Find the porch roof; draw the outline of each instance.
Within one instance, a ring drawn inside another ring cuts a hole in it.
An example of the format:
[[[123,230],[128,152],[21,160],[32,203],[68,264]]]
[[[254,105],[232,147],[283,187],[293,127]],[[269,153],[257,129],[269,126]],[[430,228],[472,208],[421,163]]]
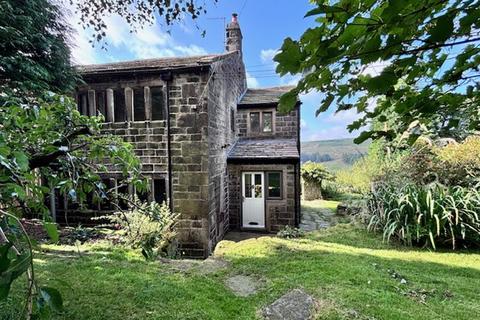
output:
[[[281,96],[294,88],[294,86],[282,86],[278,87],[263,88],[253,89],[248,89],[238,104],[240,106],[258,105],[267,104],[277,104]]]
[[[232,147],[228,155],[228,161],[251,160],[297,160],[300,158],[296,139],[241,139]]]

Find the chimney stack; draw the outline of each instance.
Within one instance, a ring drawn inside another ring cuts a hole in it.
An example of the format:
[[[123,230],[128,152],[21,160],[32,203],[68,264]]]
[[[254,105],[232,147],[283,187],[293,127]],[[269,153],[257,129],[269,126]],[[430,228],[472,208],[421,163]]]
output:
[[[233,13],[231,22],[227,25],[226,32],[226,51],[229,52],[233,52],[238,51],[242,54],[242,40],[243,38],[239,23],[238,22],[238,15],[235,13]]]

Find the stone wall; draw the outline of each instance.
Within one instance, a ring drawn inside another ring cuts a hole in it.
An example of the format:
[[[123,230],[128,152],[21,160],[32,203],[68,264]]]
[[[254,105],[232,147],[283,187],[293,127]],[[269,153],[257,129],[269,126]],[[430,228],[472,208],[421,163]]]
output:
[[[238,135],[241,138],[255,138],[259,137],[268,138],[293,138],[297,139],[299,134],[299,115],[300,111],[298,106],[293,110],[286,114],[278,112],[275,105],[269,106],[261,106],[263,107],[253,106],[250,108],[245,107],[239,108],[237,117]],[[249,112],[274,112],[275,115],[273,119],[273,132],[269,133],[251,133],[249,129]]]
[[[229,181],[230,203],[230,229],[235,230],[241,229],[242,225],[242,202],[241,177],[243,171],[282,171],[283,190],[283,196],[281,200],[273,200],[265,199],[265,205],[266,218],[265,220],[267,232],[276,232],[286,225],[296,226],[299,212],[299,208],[296,204],[298,191],[298,185],[296,177],[298,174],[296,170],[297,164],[228,164]]]
[[[142,162],[142,174],[148,178],[163,177],[167,180],[167,190],[169,185],[168,176],[168,133],[170,138],[172,173],[172,201],[174,211],[181,214],[178,225],[180,253],[189,256],[206,256],[209,252],[209,180],[208,151],[209,145],[208,132],[209,128],[208,113],[208,105],[199,100],[206,87],[209,76],[208,67],[202,70],[177,73],[172,73],[172,79],[168,81],[161,80],[162,74],[150,75],[125,75],[118,77],[88,79],[90,84],[79,87],[79,92],[88,92],[112,89],[117,90],[153,86],[160,86],[164,87],[165,109],[168,104],[170,121],[170,132],[168,132],[167,120],[153,121],[132,121],[105,123],[103,127],[103,133],[121,136],[127,141],[133,144],[135,152]],[[111,166],[107,176],[115,177],[120,174]],[[132,119],[131,114],[126,117]]]
[[[179,250],[182,255],[193,257],[205,257],[208,253],[209,236],[208,231],[209,186],[208,169],[208,109],[206,104],[199,100],[205,89],[209,76],[208,72],[197,74],[175,74],[169,86],[169,100],[171,145],[173,202],[174,211],[181,214],[178,229]]]
[[[234,120],[236,116],[237,102],[246,89],[246,82],[244,66],[240,53],[230,56],[222,61],[215,63],[212,69],[214,73],[209,84],[208,99],[208,121],[209,177],[209,230],[210,236],[209,251],[212,251],[216,244],[223,239],[225,233],[229,227],[229,202],[228,185],[227,162],[227,153],[230,147],[235,143],[237,130]]]

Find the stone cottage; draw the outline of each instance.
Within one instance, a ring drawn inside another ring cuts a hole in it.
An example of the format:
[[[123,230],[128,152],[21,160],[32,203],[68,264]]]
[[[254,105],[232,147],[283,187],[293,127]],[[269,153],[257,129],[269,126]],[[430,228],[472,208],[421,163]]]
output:
[[[179,248],[186,256],[207,257],[228,230],[247,230],[273,232],[286,225],[298,226],[300,211],[299,136],[300,110],[298,106],[288,114],[282,114],[277,109],[279,97],[291,88],[285,87],[258,89],[247,89],[245,68],[242,58],[242,33],[235,14],[226,31],[226,53],[191,57],[150,59],[115,63],[79,66],[78,69],[84,80],[76,92],[80,113],[87,115],[103,114],[106,120],[104,132],[121,136],[132,144],[142,163],[142,173],[150,183],[150,192],[143,198],[162,202],[168,199],[172,209],[182,215],[179,224]],[[106,183],[113,185],[119,183],[120,173],[113,170],[105,178]],[[123,192],[136,192],[127,188]]]

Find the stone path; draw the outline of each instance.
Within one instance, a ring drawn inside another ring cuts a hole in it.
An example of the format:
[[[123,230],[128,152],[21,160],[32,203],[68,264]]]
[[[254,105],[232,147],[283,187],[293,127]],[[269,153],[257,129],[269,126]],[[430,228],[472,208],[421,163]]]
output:
[[[258,281],[252,277],[241,275],[237,275],[226,279],[225,283],[228,288],[236,295],[242,297],[246,297],[256,293],[258,289]]]
[[[309,295],[301,289],[293,289],[262,310],[263,317],[268,320],[305,320],[311,318],[315,308],[315,300]]]
[[[172,271],[184,273],[194,272],[198,274],[205,275],[218,272],[224,270],[228,268],[230,264],[226,261],[222,259],[214,257],[210,257],[204,260],[182,259],[174,260],[176,259],[171,259],[161,258],[159,262],[169,267]]]
[[[302,209],[302,215],[301,219],[300,228],[305,231],[312,231],[326,228],[331,226],[335,224],[335,214],[331,210],[327,209],[318,209],[316,210]]]

